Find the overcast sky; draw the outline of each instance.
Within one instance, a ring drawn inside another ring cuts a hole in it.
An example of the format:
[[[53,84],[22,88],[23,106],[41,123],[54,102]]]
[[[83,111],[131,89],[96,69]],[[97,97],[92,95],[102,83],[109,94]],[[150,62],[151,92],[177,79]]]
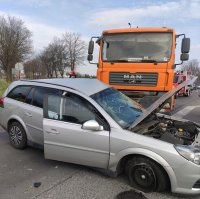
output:
[[[176,29],[177,33],[184,33],[191,38],[191,46],[190,59],[196,59],[200,60],[200,0],[143,0],[0,0],[0,14],[7,14],[21,18],[25,23],[25,24],[33,33],[33,40],[34,48],[37,52],[41,50],[51,42],[54,36],[60,36],[65,32],[77,32],[81,34],[83,39],[88,42],[91,36],[99,36],[104,29],[121,28],[128,27],[128,22],[131,22],[132,27],[163,27],[163,26]],[[95,65],[88,65],[86,61],[86,65],[79,69],[82,72],[95,74],[96,69]]]

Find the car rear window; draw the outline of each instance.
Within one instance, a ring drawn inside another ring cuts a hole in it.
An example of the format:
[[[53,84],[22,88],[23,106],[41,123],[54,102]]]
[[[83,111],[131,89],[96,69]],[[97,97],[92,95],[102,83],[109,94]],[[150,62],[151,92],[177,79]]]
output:
[[[18,101],[25,102],[26,98],[30,91],[32,87],[30,86],[18,86],[14,88],[7,96],[7,97]]]

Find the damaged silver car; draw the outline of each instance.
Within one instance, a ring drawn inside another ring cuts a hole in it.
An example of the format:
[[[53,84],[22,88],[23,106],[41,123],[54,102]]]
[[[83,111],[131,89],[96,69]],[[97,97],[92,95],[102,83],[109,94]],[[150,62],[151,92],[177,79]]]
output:
[[[164,191],[168,189],[175,193],[194,194],[200,194],[200,137],[199,139],[200,126],[196,123],[167,116],[158,113],[163,103],[180,89],[185,86],[188,82],[182,83],[175,89],[165,94],[159,99],[146,109],[131,99],[127,97],[118,91],[94,79],[49,79],[51,80],[20,81],[14,82],[7,90],[4,95],[0,100],[0,123],[8,132],[11,144],[16,148],[20,149],[25,148],[27,144],[36,144],[43,145],[44,149],[45,158],[50,159],[80,164],[105,169],[115,176],[122,172],[126,173],[132,186],[146,192],[153,191]]]

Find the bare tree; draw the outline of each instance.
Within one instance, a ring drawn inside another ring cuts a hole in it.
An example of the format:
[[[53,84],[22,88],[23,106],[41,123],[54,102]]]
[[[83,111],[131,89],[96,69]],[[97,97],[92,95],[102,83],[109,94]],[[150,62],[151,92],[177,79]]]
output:
[[[24,63],[24,73],[25,71],[26,78],[32,79],[45,78],[46,76],[46,70],[45,66],[44,66],[40,56],[38,54],[36,57],[31,60],[28,61]]]
[[[57,77],[59,76],[63,77],[64,75],[65,68],[69,67],[72,70],[74,70],[76,65],[79,64],[83,64],[84,61],[86,56],[86,45],[84,41],[81,38],[80,34],[76,33],[65,33],[62,38],[54,38],[54,40],[45,48],[41,54],[41,60],[44,66],[46,67],[47,77],[51,78],[55,76]]]
[[[78,33],[65,33],[63,36],[64,44],[65,42],[65,47],[67,54],[67,62],[72,71],[74,70],[76,65],[81,64],[83,64],[86,57],[86,43],[81,39],[81,35]]]
[[[48,78],[53,78],[55,72],[56,78],[57,76],[57,72],[54,71],[56,71],[55,67],[57,66],[55,66],[54,53],[55,55],[53,45],[50,43],[44,50],[41,55],[41,59],[44,66],[46,67],[47,75]]]
[[[64,72],[65,68],[70,64],[67,64],[68,60],[67,61],[68,55],[68,51],[67,53],[65,45],[63,41],[63,40],[58,38],[54,38],[53,42],[48,45],[44,50],[42,53],[41,58],[43,62],[46,67],[47,71],[47,76],[51,78],[54,76],[58,77],[59,76],[63,77],[64,76]]]
[[[50,43],[44,50],[41,55],[41,59],[43,63],[46,67],[47,73],[47,77],[51,78],[55,75],[57,78],[58,76],[58,65],[60,61],[58,57],[58,51],[57,44],[53,43]]]
[[[52,44],[50,45],[52,45],[52,49],[54,53],[54,70],[57,77],[57,72],[59,72],[62,78],[64,76],[64,72],[65,68],[67,65],[67,58],[68,52],[66,51],[64,43],[62,39],[56,38],[55,38]]]
[[[198,77],[197,81],[200,82],[200,64],[198,60],[196,59],[192,59],[194,60],[191,60],[187,62],[184,63],[181,67],[182,70],[190,71],[192,74],[193,75]]]
[[[50,44],[43,50],[43,51],[40,56],[41,58],[41,60],[46,69],[47,75],[48,78],[52,78],[53,76],[53,61],[52,48]]]
[[[5,17],[4,16],[0,16],[0,65],[5,73],[8,81],[11,81],[12,77],[11,70],[17,62],[22,62],[31,51],[32,47],[31,35],[32,35],[30,31],[27,29],[22,20],[14,17],[9,16]]]

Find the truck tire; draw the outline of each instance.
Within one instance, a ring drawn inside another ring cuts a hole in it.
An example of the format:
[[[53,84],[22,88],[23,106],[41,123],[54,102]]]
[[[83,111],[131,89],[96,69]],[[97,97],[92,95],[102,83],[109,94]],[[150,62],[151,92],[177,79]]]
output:
[[[191,93],[191,92],[192,91],[188,90],[185,95],[187,97],[189,97]]]
[[[177,92],[174,96],[175,99],[177,99],[179,95]]]

